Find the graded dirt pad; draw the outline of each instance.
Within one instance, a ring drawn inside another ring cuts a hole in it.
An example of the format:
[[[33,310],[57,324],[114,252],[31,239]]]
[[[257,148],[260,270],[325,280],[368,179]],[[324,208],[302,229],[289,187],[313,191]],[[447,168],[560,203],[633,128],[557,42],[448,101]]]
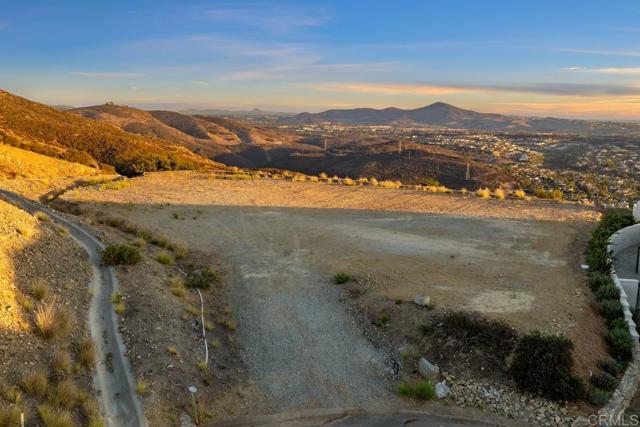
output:
[[[85,251],[51,223],[39,221],[25,212],[0,200],[0,355],[0,407],[13,405],[1,391],[6,387],[18,386],[25,375],[40,369],[48,376],[51,384],[55,384],[64,377],[72,381],[86,392],[85,400],[95,401],[91,375],[78,366],[79,343],[88,337],[87,314],[91,298],[89,288],[91,270]],[[40,304],[36,297],[36,286],[42,286],[46,289],[44,301],[48,302],[57,297],[58,308],[68,316],[71,328],[66,334],[51,340],[46,340],[37,333],[35,321],[35,312]],[[19,409],[26,413],[26,425],[36,425],[36,405],[48,402],[46,397],[34,398],[24,393]],[[54,351],[65,351],[71,355],[71,371],[64,375],[54,374],[49,367]],[[73,406],[73,420],[87,422],[81,410]]]
[[[368,294],[373,300],[412,301],[416,294],[429,295],[438,307],[480,311],[488,317],[505,320],[522,331],[538,329],[577,337],[576,352],[588,358],[578,366],[595,366],[589,355],[601,356],[592,347],[602,348],[601,322],[592,312],[579,267],[585,241],[598,213],[585,207],[558,203],[482,200],[478,198],[430,194],[407,190],[393,190],[278,181],[218,181],[201,174],[166,173],[135,179],[133,186],[117,191],[74,190],[63,197],[83,208],[102,211],[164,233],[187,243],[193,250],[223,255],[230,264],[230,301],[238,322],[238,339],[248,368],[271,411],[315,407],[356,406],[381,413],[403,405],[391,387],[393,358],[373,347],[340,302],[342,290],[332,282],[332,275],[341,270],[360,278],[375,278]],[[581,329],[584,316],[590,321],[586,330]]]

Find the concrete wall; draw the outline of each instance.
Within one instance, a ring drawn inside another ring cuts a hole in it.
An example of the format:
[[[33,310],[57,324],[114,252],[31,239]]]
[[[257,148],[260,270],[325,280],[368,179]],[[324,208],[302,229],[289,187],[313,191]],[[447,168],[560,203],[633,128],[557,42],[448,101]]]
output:
[[[626,370],[617,388],[612,395],[610,400],[607,405],[600,410],[598,415],[602,416],[602,420],[619,420],[628,407],[637,389],[640,382],[640,346],[639,337],[630,308],[630,297],[633,303],[631,307],[635,307],[635,295],[628,295],[625,289],[632,285],[628,282],[623,283],[618,277],[614,268],[611,273],[611,277],[620,291],[620,301],[624,307],[625,317],[631,334],[634,339],[633,357]],[[640,224],[636,224],[622,229],[612,235],[610,239],[608,249],[613,257],[621,251],[630,247],[640,245]],[[612,425],[609,423],[605,422],[600,425]]]

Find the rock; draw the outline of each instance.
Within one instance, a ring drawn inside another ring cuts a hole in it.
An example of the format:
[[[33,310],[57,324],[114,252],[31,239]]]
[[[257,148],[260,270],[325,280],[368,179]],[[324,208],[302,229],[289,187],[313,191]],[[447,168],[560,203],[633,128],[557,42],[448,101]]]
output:
[[[424,358],[421,358],[419,362],[419,371],[422,376],[427,379],[437,379],[439,375],[440,371],[438,366],[431,363]]]
[[[426,307],[430,306],[430,297],[417,294],[414,300],[414,303],[419,306]]]
[[[571,427],[585,427],[593,425],[585,418],[581,416],[580,416],[576,418],[571,425]]]
[[[443,382],[438,382],[435,387],[435,389],[436,395],[438,399],[441,399],[448,396],[449,395],[451,391],[449,387]]]
[[[180,414],[179,419],[180,423],[180,427],[195,427],[195,425],[191,419],[187,414],[183,412],[183,413]]]

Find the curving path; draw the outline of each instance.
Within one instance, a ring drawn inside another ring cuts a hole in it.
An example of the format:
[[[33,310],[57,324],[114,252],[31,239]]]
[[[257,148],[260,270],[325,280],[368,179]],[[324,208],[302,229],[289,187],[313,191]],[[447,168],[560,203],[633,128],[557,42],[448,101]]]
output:
[[[117,288],[118,284],[112,269],[101,265],[99,253],[104,248],[103,244],[76,224],[66,219],[54,211],[40,204],[26,199],[14,193],[0,189],[0,195],[32,214],[37,211],[45,212],[57,223],[67,227],[71,236],[88,253],[93,271],[93,277],[90,287],[93,292],[89,316],[89,329],[97,348],[98,358],[94,379],[99,401],[109,427],[144,427],[148,425],[143,413],[141,403],[135,392],[135,384],[129,363],[125,356],[125,349],[118,330],[117,319],[111,305],[111,295]]]

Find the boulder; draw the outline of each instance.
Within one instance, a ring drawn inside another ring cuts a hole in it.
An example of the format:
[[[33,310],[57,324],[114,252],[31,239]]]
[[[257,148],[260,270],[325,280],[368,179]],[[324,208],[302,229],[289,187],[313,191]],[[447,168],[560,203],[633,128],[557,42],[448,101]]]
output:
[[[414,302],[415,304],[423,307],[427,307],[430,306],[430,296],[416,295]]]
[[[438,399],[441,399],[448,396],[449,395],[451,391],[449,387],[443,382],[438,382],[435,387],[435,392]]]
[[[438,378],[440,371],[438,366],[431,363],[424,358],[420,358],[418,369],[420,373],[424,378],[432,380]]]

